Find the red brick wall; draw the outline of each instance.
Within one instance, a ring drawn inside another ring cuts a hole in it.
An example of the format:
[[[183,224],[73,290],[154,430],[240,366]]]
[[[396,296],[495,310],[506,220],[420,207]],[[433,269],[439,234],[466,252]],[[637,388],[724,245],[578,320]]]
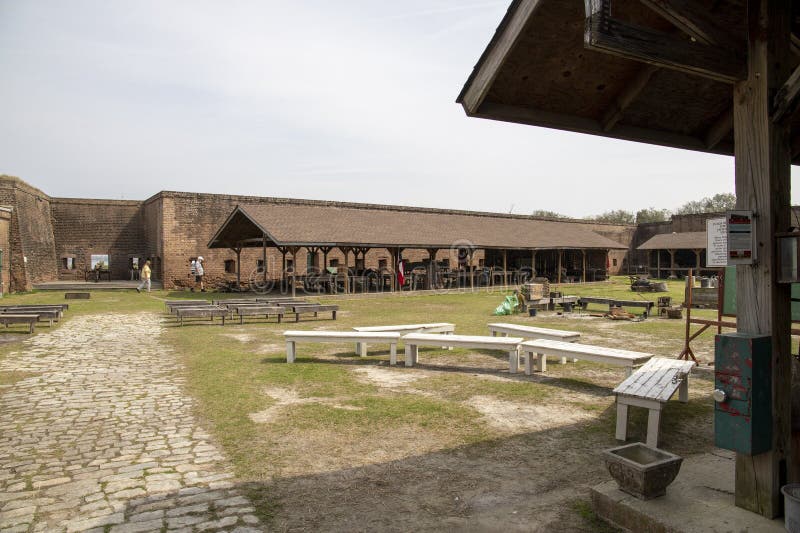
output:
[[[53,230],[56,244],[56,255],[59,265],[59,278],[84,280],[84,271],[91,266],[90,259],[92,254],[108,255],[112,279],[130,279],[130,257],[144,258],[146,251],[142,202],[132,201],[52,198],[51,205]],[[62,265],[64,257],[74,257],[75,269],[67,270]]]

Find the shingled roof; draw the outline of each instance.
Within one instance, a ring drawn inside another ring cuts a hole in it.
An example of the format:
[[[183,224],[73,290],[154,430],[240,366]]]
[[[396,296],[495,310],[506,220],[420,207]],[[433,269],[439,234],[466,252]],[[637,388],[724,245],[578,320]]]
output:
[[[244,246],[262,246],[262,238],[266,234],[268,246],[323,246],[433,248],[463,247],[509,249],[627,249],[624,245],[600,235],[577,223],[498,215],[450,213],[431,210],[403,208],[366,208],[311,205],[238,205],[209,243],[209,248],[235,247],[237,242]]]
[[[654,236],[636,249],[641,250],[680,250],[689,249],[693,250],[706,249],[707,245],[707,232],[684,232],[682,233],[675,233],[659,234]]]

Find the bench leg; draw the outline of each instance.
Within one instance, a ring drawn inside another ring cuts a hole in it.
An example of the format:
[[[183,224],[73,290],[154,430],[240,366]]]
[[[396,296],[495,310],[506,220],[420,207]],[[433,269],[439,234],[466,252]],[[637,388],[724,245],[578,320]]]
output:
[[[567,364],[567,358],[565,357],[561,357],[560,362],[560,364],[565,365]]]
[[[287,363],[292,363],[295,361],[296,353],[296,346],[294,341],[287,341]]]
[[[367,343],[359,342],[361,343],[357,343],[357,348],[356,352],[359,356],[363,357],[367,355]]]
[[[536,370],[540,371],[541,372],[546,372],[546,361],[547,363],[546,355],[543,353],[539,353],[537,354],[536,365]]]
[[[391,366],[395,366],[397,361],[397,343],[391,343],[390,346],[390,364]]]
[[[405,344],[405,367],[412,367],[417,362],[418,356],[418,346],[410,344]]]
[[[626,369],[626,377],[630,377],[633,371],[633,367],[631,366],[627,366]]]
[[[683,403],[688,403],[688,383],[689,377],[688,372],[684,377],[679,387],[679,401]]]
[[[282,319],[282,314],[278,314],[277,317],[277,322],[280,323],[281,323]]]
[[[519,360],[519,353],[516,349],[509,351],[509,373],[514,374],[518,372]]]
[[[522,355],[523,355],[525,363],[525,370],[524,368],[525,375],[532,376],[533,366],[533,359],[534,357],[532,352],[523,351]]]
[[[657,408],[650,408],[648,412],[648,423],[646,444],[651,447],[656,448],[658,447],[658,440],[660,425],[661,405]]]
[[[616,440],[625,441],[627,437],[628,405],[620,402],[619,398],[617,398],[617,409],[616,432]]]
[[[497,336],[497,331],[492,331],[492,336],[495,337]]]
[[[334,320],[335,322],[337,315],[337,311],[332,311],[332,320]]]

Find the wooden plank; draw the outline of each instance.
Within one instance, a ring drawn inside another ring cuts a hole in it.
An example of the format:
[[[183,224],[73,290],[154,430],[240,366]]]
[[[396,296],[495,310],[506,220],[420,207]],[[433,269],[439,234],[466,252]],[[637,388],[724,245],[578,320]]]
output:
[[[692,0],[639,0],[645,5],[669,21],[676,27],[698,42],[709,45],[715,44],[739,50],[744,47],[744,42],[740,41],[716,23],[715,16],[702,7],[702,3]]]
[[[601,122],[603,131],[609,131],[617,124],[622,117],[626,109],[632,104],[647,85],[652,77],[659,69],[656,65],[646,65],[638,71],[638,72],[631,82],[627,84],[617,97],[613,105],[605,112]]]
[[[505,323],[491,323],[487,325],[492,334],[499,333],[508,333],[528,339],[542,339],[561,340],[567,342],[572,342],[577,341],[580,337],[580,333],[578,332],[537,327]]]
[[[491,46],[476,67],[477,71],[462,96],[461,102],[468,116],[475,113],[487,95],[500,69],[518,41],[523,30],[531,16],[541,3],[541,0],[522,0],[518,5],[509,22],[495,38]]]
[[[770,1],[748,2],[748,78],[734,86],[735,175],[737,208],[756,212],[755,241],[759,243],[757,264],[737,266],[738,332],[771,335],[773,355],[772,380],[773,443],[771,451],[754,456],[736,455],[735,505],[772,518],[780,515],[782,498],[780,488],[782,480],[795,481],[787,472],[786,463],[790,463],[790,471],[795,470],[797,455],[790,452],[792,402],[790,397],[792,368],[790,344],[790,285],[774,283],[775,261],[777,257],[774,235],[790,227],[790,134],[788,125],[771,121],[769,113],[772,102],[770,94],[782,86],[791,73],[790,48],[791,2]]]
[[[773,106],[774,110],[772,120],[778,122],[791,117],[797,110],[798,105],[800,105],[800,64],[789,77],[789,78],[779,90],[775,96]]]
[[[728,83],[734,83],[745,78],[745,63],[731,50],[718,45],[711,46],[691,42],[659,31],[637,26],[600,14],[595,14],[587,19],[584,40],[586,48],[646,63]]]
[[[733,109],[731,108],[718,117],[714,123],[706,132],[704,138],[704,143],[708,149],[712,149],[718,145],[733,129]]]

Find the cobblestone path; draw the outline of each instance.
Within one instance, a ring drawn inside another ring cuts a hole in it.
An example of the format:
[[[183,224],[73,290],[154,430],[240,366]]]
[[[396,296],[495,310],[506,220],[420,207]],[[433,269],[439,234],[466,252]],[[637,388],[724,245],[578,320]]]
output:
[[[36,373],[10,386],[0,388],[0,532],[47,531],[109,531],[113,533],[148,531],[262,531],[251,504],[230,481],[233,476],[223,457],[192,415],[193,400],[184,393],[183,368],[174,353],[160,341],[160,318],[155,314],[141,313],[133,315],[87,316],[71,318],[58,329],[36,335],[0,363],[0,370]]]

